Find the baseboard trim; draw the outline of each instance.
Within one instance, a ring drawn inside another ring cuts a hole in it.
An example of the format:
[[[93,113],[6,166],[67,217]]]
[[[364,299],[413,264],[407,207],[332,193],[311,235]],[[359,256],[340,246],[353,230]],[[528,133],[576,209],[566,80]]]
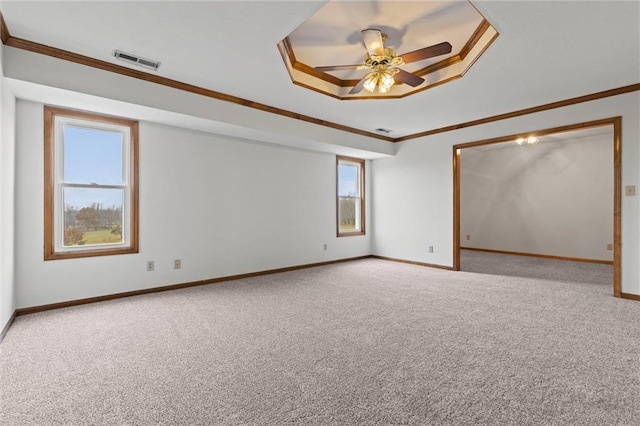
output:
[[[30,314],[69,307],[141,295],[175,290],[242,279],[292,271],[327,265],[354,261],[371,258],[446,270],[453,270],[452,267],[441,265],[376,255],[361,256],[287,267],[255,272],[222,277],[151,288],[81,299],[16,309],[0,333],[0,344],[18,316]],[[621,298],[631,300],[640,301],[640,295],[625,293],[621,293]],[[461,247],[461,249],[494,252],[508,254],[527,255],[527,254]],[[548,257],[539,255],[531,255],[535,257]],[[570,258],[567,260],[576,260]]]
[[[427,263],[421,262],[402,259],[376,255],[369,256],[372,258],[390,261],[409,264],[420,266],[440,269],[449,270],[453,270],[452,267],[436,264]]]
[[[613,265],[613,261],[602,260],[594,259],[580,258],[560,256],[548,255],[531,253],[508,251],[489,249],[466,247],[460,247],[461,250],[467,250],[485,252],[501,254],[514,255],[533,257],[558,260],[575,261],[580,262],[602,264]]]
[[[13,317],[21,315],[25,315],[52,310],[105,301],[148,294],[175,290],[242,279],[292,271],[333,264],[353,261],[365,259],[373,257],[369,255],[340,259],[329,261],[306,264],[255,272],[241,274],[169,285],[106,295],[49,304],[16,309]]]
[[[623,293],[620,294],[620,297],[624,299],[632,300],[636,301],[640,301],[640,295],[632,294],[623,292]]]
[[[16,309],[13,313],[6,324],[0,333],[0,343],[2,342],[6,335],[8,331],[11,327],[14,321],[18,314]]]

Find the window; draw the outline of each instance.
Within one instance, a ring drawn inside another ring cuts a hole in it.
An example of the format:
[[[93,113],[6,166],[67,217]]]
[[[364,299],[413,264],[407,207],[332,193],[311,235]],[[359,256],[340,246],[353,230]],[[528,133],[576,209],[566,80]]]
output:
[[[365,235],[364,181],[364,175],[365,161],[360,159],[337,156],[337,237],[361,235]]]
[[[45,155],[44,162],[45,190],[44,215],[45,219],[44,260],[133,253],[138,253],[137,175],[138,149],[138,123],[132,120],[58,108],[45,107]]]

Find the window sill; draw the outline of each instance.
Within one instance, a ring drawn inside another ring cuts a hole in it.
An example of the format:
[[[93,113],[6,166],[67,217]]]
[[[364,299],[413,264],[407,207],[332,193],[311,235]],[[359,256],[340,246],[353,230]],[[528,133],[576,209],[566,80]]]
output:
[[[63,252],[59,252],[45,253],[44,259],[45,261],[50,260],[71,259],[76,258],[97,257],[102,256],[114,255],[131,254],[138,253],[137,247],[126,247],[128,248],[108,249],[102,249],[79,251]]]
[[[337,236],[338,238],[343,237],[362,236],[366,235],[364,230],[363,231],[343,232],[345,231],[342,232],[338,232]]]

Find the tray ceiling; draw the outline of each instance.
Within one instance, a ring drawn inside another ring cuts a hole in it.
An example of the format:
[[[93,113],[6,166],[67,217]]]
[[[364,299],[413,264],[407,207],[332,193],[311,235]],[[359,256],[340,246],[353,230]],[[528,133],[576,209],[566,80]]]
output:
[[[462,78],[398,99],[345,102],[293,84],[277,48],[277,44],[322,11],[327,1],[176,1],[89,1],[85,2],[0,0],[0,9],[12,36],[120,66],[129,67],[112,56],[115,49],[162,62],[157,72],[145,71],[151,75],[180,82],[240,99],[242,105],[258,104],[282,111],[291,119],[301,116],[311,117],[316,124],[326,123],[375,135],[375,129],[384,128],[391,131],[388,136],[397,140],[433,130],[620,87],[638,84],[640,79],[640,3],[619,1],[540,2],[528,1],[501,2],[472,0],[471,6],[501,34]],[[309,51],[299,55],[314,65],[360,60],[361,43],[354,35],[364,28],[378,26],[389,32],[389,40],[402,52],[441,40],[461,2],[440,2],[407,20],[398,1],[365,0],[355,2],[331,1],[342,8],[356,3],[358,13],[336,14],[310,26],[306,41]],[[455,14],[462,22],[447,36],[454,44],[462,28],[476,26],[477,16]],[[424,33],[417,30],[420,20],[430,23]],[[323,50],[322,45],[338,43],[338,50]],[[248,113],[246,122],[249,128],[253,120]]]
[[[343,100],[387,98],[400,98],[453,80],[462,76],[498,36],[497,32],[469,1],[453,1],[406,2],[396,1],[392,2],[329,2],[302,23],[278,45],[294,84]],[[360,31],[368,28],[378,29],[388,37],[384,45],[395,50],[398,56],[446,41],[452,45],[451,53],[402,65],[401,69],[419,76],[426,80],[415,88],[398,82],[386,93],[372,93],[364,90],[356,94],[348,93],[371,69],[352,70],[318,71],[315,67],[334,65],[364,64],[366,49]]]

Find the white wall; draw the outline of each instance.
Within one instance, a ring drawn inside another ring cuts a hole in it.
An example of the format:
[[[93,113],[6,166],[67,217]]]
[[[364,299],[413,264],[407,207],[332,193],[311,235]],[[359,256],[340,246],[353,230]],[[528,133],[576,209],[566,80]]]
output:
[[[250,142],[145,122],[140,123],[140,254],[48,261],[43,261],[43,104],[17,100],[17,200],[16,256],[17,308],[26,307],[167,285],[370,254],[370,235],[336,239],[335,218],[335,156]],[[146,260],[155,260],[155,272],[145,272]],[[173,259],[182,259],[182,269],[173,271]]]
[[[130,77],[12,47],[5,47],[5,77],[21,83],[23,93],[16,91],[16,97],[42,102],[53,102],[71,107],[78,107],[67,102],[81,94],[84,102],[103,106],[107,102],[117,102],[123,110],[130,111],[124,115],[139,117],[147,121],[173,125],[177,127],[193,128],[217,134],[248,138],[258,141],[368,159],[393,155],[394,147],[389,142],[263,111]],[[47,95],[54,89],[57,93],[56,99],[50,100]],[[153,117],[146,114],[149,109],[155,110]]]
[[[399,144],[394,158],[375,160],[373,164],[373,200],[372,209],[375,213],[372,245],[373,254],[447,266],[453,266],[453,157],[452,146],[457,144],[617,116],[622,116],[622,185],[638,185],[640,125],[640,94],[635,92],[622,95],[467,128],[408,141]],[[640,276],[638,267],[640,263],[638,211],[638,196],[622,198],[622,292],[640,294]],[[434,245],[434,253],[428,253],[427,245]]]
[[[2,127],[0,134],[0,185],[1,191],[0,226],[0,331],[4,328],[11,317],[15,309],[14,254],[14,197],[15,193],[14,184],[15,156],[14,158],[15,138],[14,132],[15,126],[15,98],[5,83],[3,74],[0,74],[0,123]],[[2,61],[3,52],[0,52],[0,61]],[[0,70],[2,70],[2,62],[0,62]]]
[[[460,245],[466,247],[612,261],[614,252],[607,250],[607,244],[613,242],[613,126],[598,128],[598,134],[592,136],[593,130],[581,130],[563,134],[561,139],[557,136],[544,136],[539,144],[519,146],[512,142],[462,149],[460,161],[461,167]]]

